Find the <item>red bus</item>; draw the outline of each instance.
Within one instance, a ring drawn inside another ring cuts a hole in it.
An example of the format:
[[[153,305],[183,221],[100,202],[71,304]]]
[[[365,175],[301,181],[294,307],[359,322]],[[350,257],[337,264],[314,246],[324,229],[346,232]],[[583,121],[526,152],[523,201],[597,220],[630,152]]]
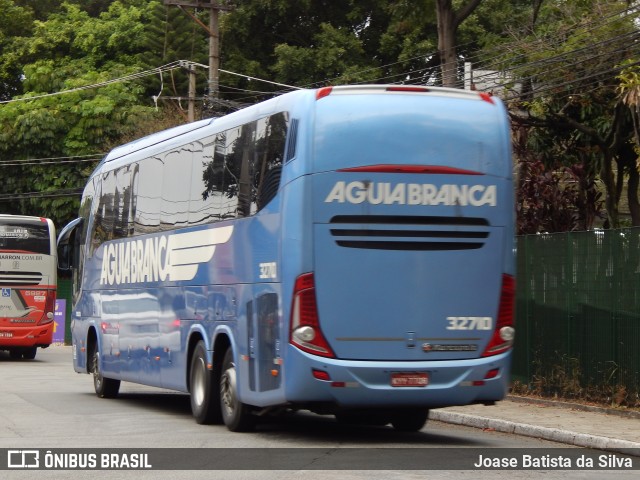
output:
[[[57,278],[56,232],[53,222],[46,218],[0,214],[0,350],[8,351],[13,359],[35,359],[37,347],[46,348],[52,343],[53,336]]]

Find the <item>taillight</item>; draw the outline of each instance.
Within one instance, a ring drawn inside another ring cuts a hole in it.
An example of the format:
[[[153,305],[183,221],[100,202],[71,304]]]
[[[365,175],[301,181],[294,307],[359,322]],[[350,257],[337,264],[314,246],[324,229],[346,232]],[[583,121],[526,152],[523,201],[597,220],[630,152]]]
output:
[[[492,97],[489,93],[484,92],[480,92],[482,93],[479,93],[480,98],[485,101],[492,104],[496,104],[495,103]]]
[[[308,273],[300,276],[296,279],[292,304],[292,309],[290,327],[290,343],[302,350],[308,353],[331,358],[335,357],[333,351],[324,337],[320,328],[316,299],[314,273]]]
[[[513,276],[503,274],[500,303],[497,318],[496,325],[491,339],[482,355],[484,357],[498,354],[507,351],[513,344],[515,332],[514,325],[515,280]]]
[[[39,323],[40,324],[46,324],[52,322],[54,318],[55,309],[56,291],[47,291],[44,309],[43,316]]]

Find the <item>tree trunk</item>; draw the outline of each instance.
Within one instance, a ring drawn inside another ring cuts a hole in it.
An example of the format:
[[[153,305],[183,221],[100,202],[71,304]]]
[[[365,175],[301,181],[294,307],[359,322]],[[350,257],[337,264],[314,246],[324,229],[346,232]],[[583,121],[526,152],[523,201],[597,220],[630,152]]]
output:
[[[610,228],[619,228],[617,190],[612,167],[613,158],[610,152],[607,150],[603,152],[603,158],[600,176],[605,186],[606,192],[606,197],[605,204],[607,212],[608,226]]]
[[[480,4],[482,0],[469,0],[456,11],[453,9],[452,0],[436,0],[436,7],[438,34],[438,50],[441,61],[442,81],[442,85],[446,87],[456,87],[457,77],[456,35],[457,28],[476,8]]]
[[[452,5],[452,0],[437,0],[438,47],[439,54],[441,59],[442,85],[446,87],[456,87],[457,68],[455,42],[456,18]]]
[[[628,190],[627,194],[628,196],[628,202],[630,211],[632,226],[640,226],[640,203],[638,200],[638,191],[640,180],[640,176],[637,168],[636,168],[629,171]]]

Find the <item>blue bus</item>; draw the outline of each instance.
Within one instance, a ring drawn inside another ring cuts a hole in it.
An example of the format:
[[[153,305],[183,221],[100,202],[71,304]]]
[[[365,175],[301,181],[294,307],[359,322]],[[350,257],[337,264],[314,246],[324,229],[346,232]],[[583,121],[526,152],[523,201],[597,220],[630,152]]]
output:
[[[286,410],[303,410],[334,415],[339,422],[390,424],[399,431],[417,431],[425,425],[430,408],[477,403],[490,404],[503,398],[508,386],[513,339],[514,265],[514,195],[508,118],[501,100],[482,93],[440,88],[367,84],[294,91],[219,118],[203,120],[157,133],[112,150],[97,166],[83,192],[79,218],[67,225],[58,238],[60,266],[73,272],[72,346],[74,370],[93,375],[95,391],[99,397],[116,397],[122,380],[190,393],[193,415],[198,423],[224,423],[231,431],[250,431],[261,416]]]

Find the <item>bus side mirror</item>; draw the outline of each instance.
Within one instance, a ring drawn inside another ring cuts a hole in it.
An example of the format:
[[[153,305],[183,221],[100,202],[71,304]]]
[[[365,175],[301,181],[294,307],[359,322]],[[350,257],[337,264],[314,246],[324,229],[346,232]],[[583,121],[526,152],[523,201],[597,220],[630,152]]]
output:
[[[76,244],[76,238],[83,221],[83,218],[77,218],[65,226],[59,234],[57,242],[58,268],[61,272],[69,272],[75,265],[74,259],[76,258],[75,251],[78,247]]]

